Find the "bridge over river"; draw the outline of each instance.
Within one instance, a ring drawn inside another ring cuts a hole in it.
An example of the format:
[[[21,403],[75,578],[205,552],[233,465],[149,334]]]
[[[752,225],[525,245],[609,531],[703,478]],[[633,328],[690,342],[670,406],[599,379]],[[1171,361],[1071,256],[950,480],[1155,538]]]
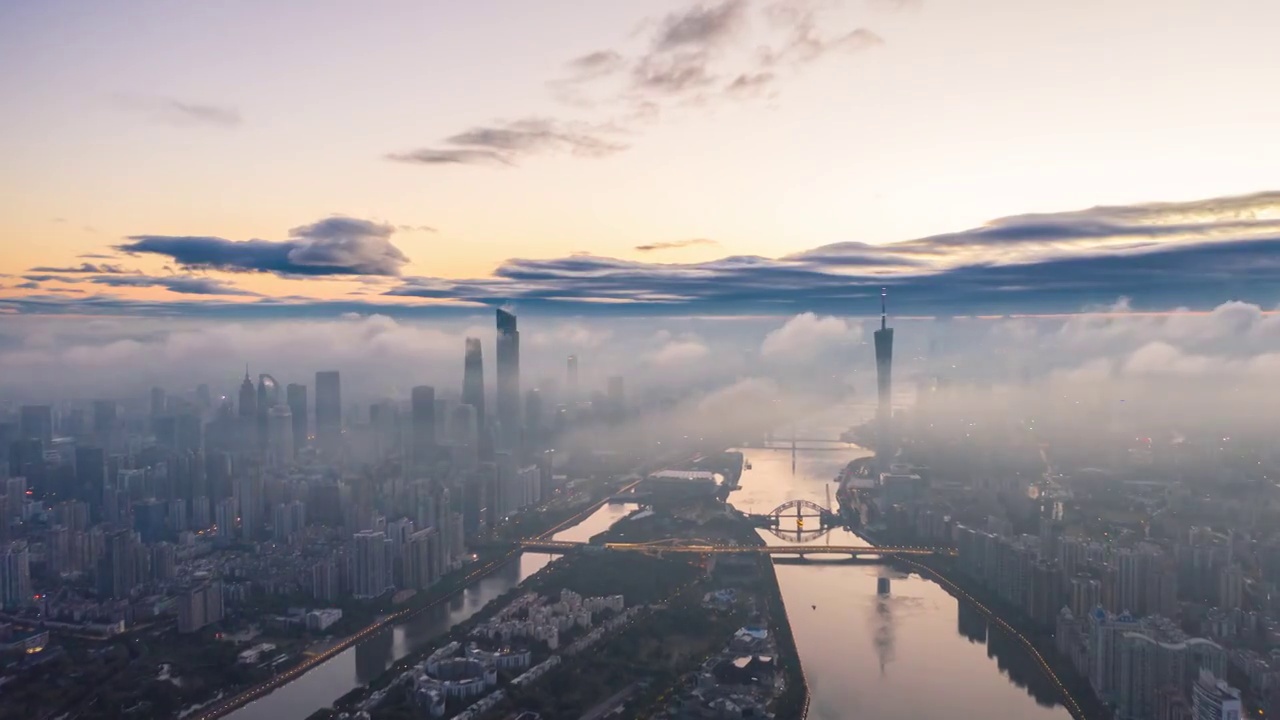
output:
[[[895,556],[953,556],[957,553],[953,548],[914,546],[801,545],[771,545],[751,546],[710,543],[698,540],[669,539],[643,543],[612,543],[596,544],[562,541],[533,539],[522,541],[520,546],[527,551],[554,553],[565,553],[578,551],[593,552],[640,552],[654,554],[674,553],[708,555],[731,555],[752,554],[776,556],[842,556],[855,559],[884,558]]]

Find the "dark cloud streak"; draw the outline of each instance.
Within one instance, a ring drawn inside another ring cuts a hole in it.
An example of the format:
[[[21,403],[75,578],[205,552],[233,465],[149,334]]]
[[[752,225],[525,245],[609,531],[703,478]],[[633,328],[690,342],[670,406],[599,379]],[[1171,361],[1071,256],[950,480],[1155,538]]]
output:
[[[124,274],[132,272],[119,265],[107,263],[97,264],[85,262],[78,266],[68,267],[62,267],[40,266],[31,268],[30,272],[59,273],[78,273],[101,274]]]
[[[132,254],[153,254],[167,256],[185,269],[267,273],[285,276],[371,275],[396,276],[409,259],[389,241],[394,227],[365,220],[336,216],[290,230],[290,240],[281,242],[258,240],[234,241],[210,236],[172,236],[138,235],[129,237],[130,242],[116,246],[117,250]]]
[[[657,242],[635,246],[635,250],[642,252],[648,252],[699,246],[718,246],[720,243],[712,239],[704,238],[695,238],[691,239],[663,242]]]

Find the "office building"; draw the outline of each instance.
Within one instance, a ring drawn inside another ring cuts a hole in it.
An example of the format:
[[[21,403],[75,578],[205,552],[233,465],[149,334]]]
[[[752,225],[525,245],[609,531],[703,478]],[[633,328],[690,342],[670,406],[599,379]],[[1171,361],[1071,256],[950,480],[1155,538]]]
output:
[[[521,415],[520,362],[520,338],[515,315],[500,308],[496,310],[496,352],[497,356],[496,377],[496,392],[499,450],[512,451],[519,448]]]
[[[531,451],[542,447],[545,440],[542,394],[539,389],[535,388],[528,391],[525,398],[524,411],[524,447]]]
[[[236,432],[236,449],[243,451],[254,451],[257,432],[257,419],[258,413],[257,404],[258,392],[252,381],[247,368],[240,387],[238,397]]]
[[[625,416],[626,412],[625,379],[620,376],[610,376],[607,381],[607,401],[608,407],[607,412],[609,417],[614,421],[619,421]]]
[[[98,447],[77,447],[75,451],[75,472],[76,482],[72,497],[77,500],[95,506],[99,505],[103,502],[104,492],[107,486],[107,466],[105,449]]]
[[[489,442],[489,420],[485,413],[484,370],[484,355],[480,347],[480,338],[468,337],[466,341],[466,354],[463,358],[462,375],[462,405],[469,405],[475,410],[476,422],[476,445],[481,457],[487,457],[494,451]]]
[[[257,387],[256,408],[257,412],[256,427],[256,438],[257,448],[264,453],[268,451],[270,414],[271,410],[281,403],[279,383],[270,374],[260,374]]]
[[[437,414],[435,390],[432,386],[417,386],[411,390],[411,421],[412,455],[418,468],[427,468],[434,461],[437,442]]]
[[[99,564],[98,581],[99,594],[104,598],[119,599],[128,597],[137,583],[136,555],[138,543],[133,533],[127,530],[116,530],[106,534],[103,539],[103,555]]]
[[[322,371],[315,374],[315,428],[317,445],[321,451],[330,457],[340,455],[342,448],[342,418],[340,380],[339,371]]]
[[[381,596],[390,587],[390,576],[388,564],[390,553],[389,547],[390,541],[384,532],[373,530],[366,530],[354,534],[353,593],[358,598],[375,598]]]
[[[150,417],[154,419],[166,414],[167,406],[167,401],[165,389],[158,387],[153,387],[150,391]]]
[[[240,536],[243,541],[250,542],[258,538],[259,530],[263,520],[263,487],[261,477],[255,473],[246,475],[240,478],[237,484],[237,495],[239,506],[240,530]]]
[[[92,432],[94,439],[98,444],[109,447],[115,437],[119,420],[119,406],[114,400],[94,400],[92,404]]]
[[[277,404],[269,409],[267,416],[267,458],[269,464],[278,467],[285,466],[292,463],[295,455],[294,448],[294,424],[290,407],[285,404]]]
[[[53,431],[52,410],[50,406],[44,405],[25,405],[20,408],[19,428],[20,438],[27,440],[39,440],[47,448],[52,441]]]
[[[0,607],[7,609],[15,609],[31,601],[31,588],[29,564],[29,553],[27,543],[21,540],[7,544],[0,555]]]
[[[308,414],[307,386],[300,384],[289,384],[286,389],[286,400],[291,414],[293,430],[293,445],[295,454],[307,445],[310,432]]]
[[[567,402],[571,404],[579,402],[579,358],[575,355],[569,355],[567,362],[566,382],[567,396]]]

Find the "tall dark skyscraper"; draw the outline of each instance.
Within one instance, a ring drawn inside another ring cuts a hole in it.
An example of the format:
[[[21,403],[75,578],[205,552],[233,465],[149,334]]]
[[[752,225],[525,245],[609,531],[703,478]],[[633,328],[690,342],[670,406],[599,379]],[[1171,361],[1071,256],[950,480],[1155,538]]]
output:
[[[118,404],[113,400],[93,400],[92,424],[93,436],[100,445],[109,446],[119,422],[119,413]]]
[[[96,509],[101,506],[107,484],[107,459],[104,450],[99,447],[78,446],[74,453],[75,465],[76,487],[72,498],[87,503]]]
[[[477,430],[480,435],[484,435],[484,430],[486,426],[485,397],[485,391],[482,348],[479,338],[467,338],[465,342],[464,372],[462,398],[462,404],[472,406],[475,411]]]
[[[887,291],[881,290],[882,307],[881,328],[874,333],[874,342],[876,361],[878,397],[877,417],[877,453],[882,457],[890,457],[892,453],[892,396],[892,361],[894,329],[887,327]]]
[[[49,405],[27,405],[20,408],[20,435],[22,439],[39,439],[46,448],[51,444],[53,433],[52,411]]]
[[[293,431],[293,445],[295,454],[306,446],[309,433],[307,387],[301,384],[289,384],[286,389],[286,400],[291,412]]]
[[[315,424],[317,444],[322,451],[331,455],[336,454],[340,451],[342,442],[341,396],[340,389],[340,377],[338,371],[322,371],[315,374]]]
[[[246,367],[246,372],[238,393],[238,420],[236,424],[236,449],[243,451],[250,451],[257,448],[258,426],[257,391]]]
[[[268,443],[268,429],[270,410],[280,403],[280,388],[278,382],[270,374],[260,374],[257,389],[256,408],[257,412],[256,427],[257,425],[256,436],[257,445],[260,450],[265,450]]]
[[[569,403],[576,403],[579,399],[579,361],[577,355],[569,355],[567,362],[567,378],[566,376],[568,398],[567,399]]]
[[[500,308],[496,310],[497,350],[496,391],[497,417],[499,424],[499,441],[503,450],[513,450],[519,445],[521,413],[519,350],[519,335],[516,316]]]
[[[247,367],[246,372],[239,390],[237,411],[239,416],[243,422],[251,422],[257,417],[257,391],[249,375]]]
[[[434,450],[437,440],[435,390],[432,386],[419,386],[413,388],[411,392],[412,454],[419,469],[425,466],[434,458]]]

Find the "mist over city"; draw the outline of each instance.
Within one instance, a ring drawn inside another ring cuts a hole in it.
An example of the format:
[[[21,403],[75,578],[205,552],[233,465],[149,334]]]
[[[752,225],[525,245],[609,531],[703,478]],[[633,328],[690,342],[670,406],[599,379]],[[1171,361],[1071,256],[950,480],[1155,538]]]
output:
[[[565,0],[165,2],[0,2],[0,714],[0,720],[951,720],[1266,720],[1280,715],[1280,142],[1276,143],[1279,4],[1249,0],[1024,0]]]

